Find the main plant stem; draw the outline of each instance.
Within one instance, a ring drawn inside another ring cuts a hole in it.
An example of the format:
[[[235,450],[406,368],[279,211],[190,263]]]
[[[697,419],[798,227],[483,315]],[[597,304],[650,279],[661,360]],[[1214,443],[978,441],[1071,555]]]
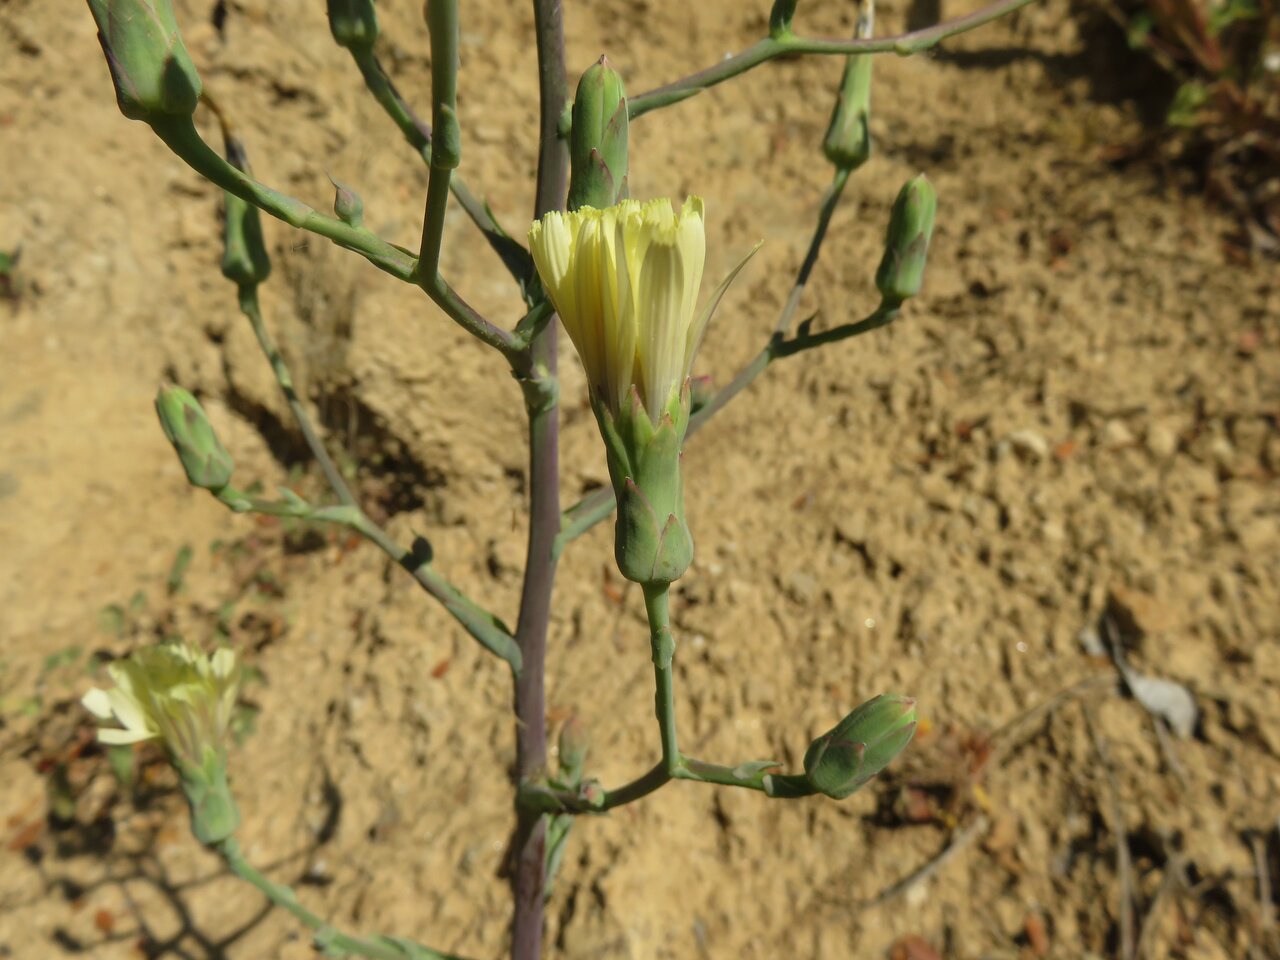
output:
[[[546,766],[545,673],[546,642],[556,562],[555,544],[560,525],[558,450],[558,400],[555,380],[557,325],[551,321],[530,342],[525,396],[529,411],[530,459],[530,527],[517,634],[523,665],[516,679],[515,704],[517,727],[517,776],[520,781],[537,779]],[[567,180],[568,154],[557,127],[567,99],[561,0],[534,0],[540,99],[540,144],[534,216],[563,207]],[[541,957],[545,891],[546,815],[518,806],[512,881],[514,903],[511,960],[537,960]]]

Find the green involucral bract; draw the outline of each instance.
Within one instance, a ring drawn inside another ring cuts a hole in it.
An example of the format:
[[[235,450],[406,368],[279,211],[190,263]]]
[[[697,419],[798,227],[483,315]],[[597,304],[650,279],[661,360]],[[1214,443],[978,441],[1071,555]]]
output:
[[[181,37],[170,0],[87,0],[98,27],[100,42],[109,64],[120,110],[127,118],[149,122],[167,115],[192,115],[202,91],[201,80]]]
[[[586,206],[604,208],[626,198],[628,191],[628,110],[622,79],[603,56],[585,72],[578,85],[572,111],[572,127],[570,139],[571,174],[567,205],[570,211]]]
[[[920,174],[906,183],[896,198],[887,231],[885,252],[876,274],[876,285],[881,294],[887,301],[899,303],[917,294],[921,288],[928,250],[935,221],[937,200],[934,188],[924,175]]]
[[[178,386],[166,385],[160,389],[155,402],[156,409],[163,431],[177,453],[190,483],[194,486],[217,492],[229,483],[234,467],[233,460],[214,432],[201,406],[192,394]]]
[[[687,379],[682,389],[671,398],[657,423],[653,422],[637,392],[633,390],[631,402],[623,405],[616,413],[595,399],[592,404],[605,442],[608,467],[619,505],[615,525],[615,558],[622,575],[632,581],[647,584],[669,584],[683,576],[693,559],[693,540],[685,518],[681,469],[681,450],[690,415],[691,391]]]
[[[804,757],[805,776],[814,789],[832,798],[843,799],[862,787],[887,766],[910,743],[916,728],[915,700],[894,695],[881,695],[859,706],[830,731],[812,742]]]
[[[175,767],[180,777],[183,791],[188,801],[193,835],[203,844],[208,845],[223,841],[232,835],[240,824],[240,815],[228,782],[226,750],[206,746],[202,763],[196,764],[175,759]]]

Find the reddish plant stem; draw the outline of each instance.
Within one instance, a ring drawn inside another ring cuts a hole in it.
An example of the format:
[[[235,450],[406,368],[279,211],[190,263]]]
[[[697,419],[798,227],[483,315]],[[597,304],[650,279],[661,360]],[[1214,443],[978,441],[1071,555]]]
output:
[[[556,563],[555,544],[560,525],[556,367],[557,326],[554,321],[546,324],[530,344],[525,378],[530,427],[530,523],[525,573],[516,638],[522,653],[522,668],[516,679],[515,706],[517,725],[517,776],[522,782],[540,777],[546,765],[545,674],[546,642]],[[561,0],[534,0],[540,99],[540,143],[535,208],[536,218],[553,209],[563,209],[567,181],[568,153],[557,127],[567,99]],[[545,889],[546,816],[518,806],[512,881],[514,903],[511,960],[540,960],[542,949]]]

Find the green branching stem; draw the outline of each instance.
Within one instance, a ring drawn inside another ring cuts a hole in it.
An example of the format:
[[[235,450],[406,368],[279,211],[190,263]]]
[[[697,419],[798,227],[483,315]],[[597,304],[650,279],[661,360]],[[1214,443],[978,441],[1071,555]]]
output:
[[[273,904],[288,912],[313,932],[316,944],[329,956],[342,956],[352,954],[376,960],[462,960],[457,956],[445,953],[408,941],[377,936],[367,938],[347,934],[337,930],[301,904],[292,888],[269,879],[247,862],[236,839],[230,838],[219,843],[216,848],[233,874],[255,887]]]
[[[241,310],[249,321],[260,346],[267,358],[277,381],[308,447],[320,466],[330,486],[343,505],[355,506],[357,501],[341,472],[330,456],[307,411],[296,392],[290,372],[262,317],[256,283],[239,285],[239,301]]]
[[[354,46],[349,49],[370,93],[397,127],[411,147],[430,165],[432,135],[430,126],[420,120],[396,88],[371,47]],[[532,260],[527,250],[504,230],[486,204],[473,193],[455,170],[448,185],[452,194],[501,259],[513,277],[524,286],[533,272]]]
[[[459,31],[457,0],[427,0],[425,11],[430,37],[434,136],[430,148],[430,172],[423,231],[417,272],[420,277],[437,276],[444,221],[453,171],[460,165],[460,128],[456,113]]]
[[[293,226],[325,237],[340,246],[358,253],[388,274],[407,282],[417,282],[417,257],[402,248],[389,243],[362,226],[358,227],[321,213],[303,202],[264,185],[236,168],[204,142],[190,117],[175,116],[156,120],[151,124],[154,131],[176,155],[202,176],[219,187],[253,204],[263,211]],[[460,298],[437,272],[419,284],[447,315],[473,335],[511,358],[519,353],[517,340],[512,333],[496,326],[480,315]]]
[[[841,199],[852,170],[847,168],[838,168],[820,204],[818,220],[807,251],[787,300],[775,326],[775,334],[784,335],[790,330],[791,322],[798,307],[801,297],[819,257],[832,218]]]
[[[592,796],[544,783],[522,791],[521,802],[530,808],[553,813],[599,813],[630,803],[652,793],[672,780],[682,780],[756,790],[772,798],[791,799],[812,795],[815,791],[802,776],[776,773],[779,763],[772,761],[754,761],[731,767],[706,762],[683,755],[679,750],[674,687],[674,665],[675,641],[671,628],[669,610],[669,584],[646,585],[642,586],[650,629],[651,649],[655,675],[655,713],[658,723],[662,748],[662,760],[639,778],[620,787]]]
[[[890,52],[907,55],[925,50],[950,37],[975,29],[1029,4],[1034,0],[999,0],[974,13],[929,27],[899,35],[880,38],[833,39],[800,37],[790,33],[764,39],[741,52],[687,77],[629,99],[629,115],[633,119],[651,111],[677,103],[778,57],[800,54],[864,54]]]
[[[415,578],[428,594],[439,601],[446,609],[482,646],[508,663],[514,675],[518,676],[522,667],[522,654],[511,631],[497,617],[474,602],[433,568],[429,546],[422,540],[417,541],[413,550],[407,550],[391,539],[387,533],[362,514],[355,529],[380,548]]]
[[[371,542],[413,576],[423,589],[443,606],[465,630],[487,650],[507,662],[514,675],[521,669],[521,654],[511,631],[494,615],[476,603],[434,569],[431,546],[419,537],[412,550],[404,548],[354,504],[325,507],[314,506],[288,489],[281,487],[282,500],[266,500],[226,486],[216,494],[219,500],[236,512],[251,513],[345,526]]]
[[[358,253],[385,272],[405,281],[411,280],[417,259],[402,249],[385,241],[363,227],[353,227],[338,219],[321,213],[303,202],[264,185],[240,171],[204,142],[190,117],[174,116],[156,120],[151,125],[156,134],[176,155],[207,180],[292,226],[323,236],[340,246]]]

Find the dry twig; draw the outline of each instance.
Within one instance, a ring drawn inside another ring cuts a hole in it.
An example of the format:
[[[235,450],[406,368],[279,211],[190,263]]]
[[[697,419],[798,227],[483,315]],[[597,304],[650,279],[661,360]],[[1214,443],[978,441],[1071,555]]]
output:
[[[1116,846],[1117,873],[1121,887],[1119,909],[1120,939],[1120,955],[1123,960],[1134,960],[1134,915],[1131,853],[1129,848],[1119,786],[1112,770],[1105,741],[1097,731],[1088,713],[1082,711],[1088,731],[1096,749],[1108,788],[1111,811],[1111,826]]]

